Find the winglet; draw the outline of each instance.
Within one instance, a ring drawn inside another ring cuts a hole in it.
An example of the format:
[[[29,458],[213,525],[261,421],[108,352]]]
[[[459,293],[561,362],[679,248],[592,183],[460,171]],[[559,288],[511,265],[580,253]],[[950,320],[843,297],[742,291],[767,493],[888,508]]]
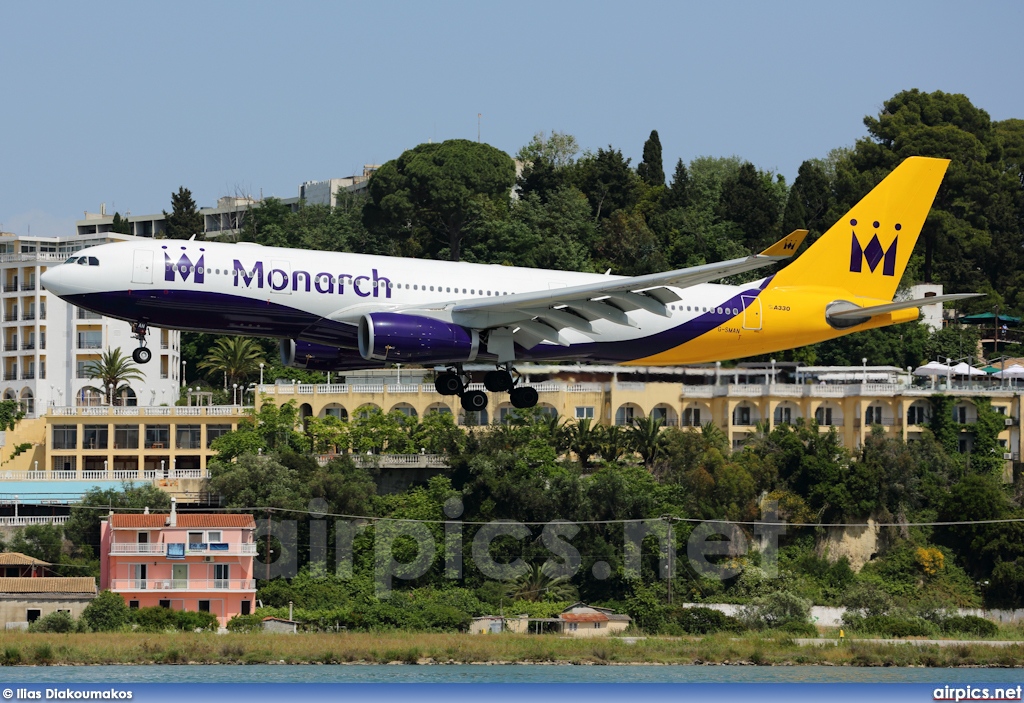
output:
[[[797,229],[760,253],[759,256],[767,256],[781,258],[788,258],[794,255],[807,235],[809,230]]]

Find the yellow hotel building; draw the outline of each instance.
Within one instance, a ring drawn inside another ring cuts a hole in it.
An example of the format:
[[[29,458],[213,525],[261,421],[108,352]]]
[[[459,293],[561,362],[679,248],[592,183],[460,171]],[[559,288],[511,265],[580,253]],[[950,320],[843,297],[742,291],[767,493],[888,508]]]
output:
[[[940,392],[956,397],[952,418],[962,424],[961,451],[971,451],[973,437],[969,427],[977,420],[976,401],[985,397],[1006,420],[999,437],[1008,479],[1020,458],[1022,393],[1018,389],[996,385],[960,385],[938,378],[937,387],[914,385],[904,371],[888,367],[802,369],[788,382],[773,382],[782,371],[762,369],[652,369],[646,380],[644,371],[611,367],[535,367],[528,370],[539,393],[541,409],[565,418],[589,418],[604,424],[629,425],[634,418],[655,416],[670,426],[697,427],[711,420],[724,430],[737,450],[755,431],[757,424],[766,420],[772,425],[813,417],[823,429],[835,427],[847,448],[857,449],[874,426],[910,442],[920,437],[931,418],[930,395]],[[235,428],[248,409],[240,406],[50,407],[41,418],[24,420],[3,439],[4,462],[0,465],[0,494],[4,493],[3,481],[151,481],[183,500],[195,500],[203,490],[214,438]],[[503,421],[512,411],[507,394],[490,394],[489,414],[466,417],[455,397],[440,396],[421,372],[404,372],[403,384],[392,378],[342,384],[265,384],[258,388],[264,402],[295,402],[303,416],[335,415],[346,419],[363,409],[395,410],[419,418],[430,412],[451,412],[461,425]],[[11,447],[30,443],[31,448],[10,459]]]

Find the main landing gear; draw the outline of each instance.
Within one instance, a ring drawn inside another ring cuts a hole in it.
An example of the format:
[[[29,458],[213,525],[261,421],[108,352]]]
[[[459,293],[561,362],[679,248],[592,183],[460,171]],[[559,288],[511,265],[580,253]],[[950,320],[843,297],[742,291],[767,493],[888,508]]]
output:
[[[132,337],[139,341],[140,346],[133,351],[132,357],[135,362],[141,364],[146,364],[152,359],[152,353],[146,346],[146,336],[148,333],[148,324],[144,322],[137,322],[131,324]]]
[[[489,372],[484,376],[484,385],[487,390],[493,392],[509,392],[511,402],[514,407],[522,409],[533,407],[538,403],[538,392],[532,387],[519,385],[521,377],[513,377],[514,370],[510,364],[506,364],[505,368]],[[435,381],[435,389],[442,395],[460,395],[462,408],[468,411],[480,411],[486,408],[488,401],[486,393],[478,390],[467,390],[468,380],[460,364],[458,366],[438,375]]]

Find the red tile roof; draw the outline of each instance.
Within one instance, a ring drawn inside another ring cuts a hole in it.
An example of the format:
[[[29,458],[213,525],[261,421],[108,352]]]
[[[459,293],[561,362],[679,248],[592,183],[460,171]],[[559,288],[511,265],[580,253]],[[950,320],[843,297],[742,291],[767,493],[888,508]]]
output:
[[[570,622],[606,622],[609,620],[608,616],[602,613],[593,612],[595,613],[563,613],[559,616],[563,621]]]
[[[176,515],[178,528],[234,528],[255,529],[255,522],[252,514],[222,514],[182,513]],[[115,514],[109,517],[111,528],[157,529],[165,527],[170,514],[155,514]]]

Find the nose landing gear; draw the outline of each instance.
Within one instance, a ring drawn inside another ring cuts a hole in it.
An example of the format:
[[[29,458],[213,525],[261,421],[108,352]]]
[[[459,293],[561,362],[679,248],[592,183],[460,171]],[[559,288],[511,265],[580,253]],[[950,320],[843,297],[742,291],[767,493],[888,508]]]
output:
[[[152,353],[146,346],[146,337],[148,334],[148,324],[144,322],[136,322],[131,324],[132,337],[139,341],[140,346],[132,352],[133,361],[139,364],[146,364],[152,359]]]

